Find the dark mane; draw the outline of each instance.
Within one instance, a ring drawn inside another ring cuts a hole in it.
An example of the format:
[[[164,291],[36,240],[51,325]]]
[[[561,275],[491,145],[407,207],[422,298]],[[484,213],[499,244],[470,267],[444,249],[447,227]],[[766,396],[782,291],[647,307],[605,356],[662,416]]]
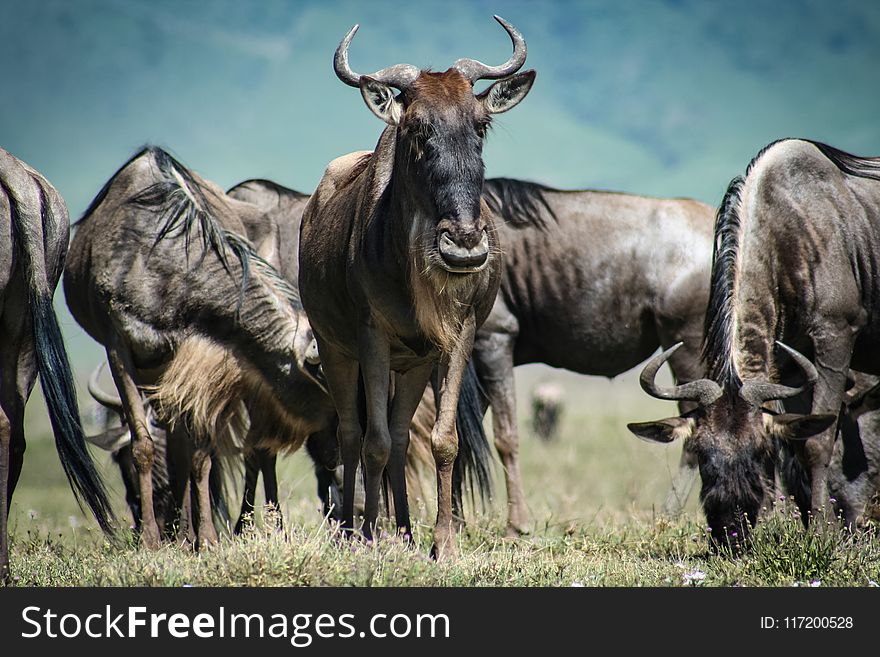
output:
[[[557,217],[545,198],[545,192],[558,190],[536,183],[507,178],[493,178],[484,181],[483,196],[492,211],[510,225],[517,227],[522,227],[531,225],[540,228],[546,227],[547,215],[555,221]]]
[[[724,386],[734,389],[739,388],[741,381],[731,357],[733,312],[733,291],[736,274],[736,263],[740,242],[741,220],[739,214],[740,198],[745,181],[755,164],[778,140],[767,145],[751,160],[744,175],[735,177],[729,184],[717,213],[714,231],[714,246],[711,272],[710,297],[705,319],[702,358],[707,367],[708,377]]]
[[[880,157],[862,157],[851,154],[820,142],[805,140],[803,141],[808,141],[818,148],[823,154],[843,172],[853,176],[880,181]]]
[[[310,195],[284,186],[268,179],[255,178],[248,179],[237,184],[227,190],[227,195],[237,189],[253,184],[269,189],[275,192],[280,196],[294,196],[301,199],[308,198]]]
[[[135,193],[125,202],[153,212],[162,224],[154,241],[154,246],[165,239],[183,236],[186,257],[189,257],[190,241],[194,231],[199,237],[203,248],[196,267],[202,262],[210,250],[215,254],[228,273],[233,274],[229,258],[230,252],[239,262],[242,270],[239,297],[239,311],[251,277],[251,267],[267,278],[275,289],[279,292],[299,311],[302,307],[298,292],[280,274],[271,264],[258,255],[253,245],[245,238],[224,228],[213,215],[215,209],[209,202],[202,185],[186,167],[161,148],[150,145],[143,148],[118,169],[92,202],[80,221],[85,221],[100,205],[119,173],[140,157],[150,157],[160,172],[162,179]]]
[[[243,285],[247,278],[248,259],[237,243],[231,243],[226,239],[224,230],[212,215],[212,208],[201,185],[189,170],[164,150],[150,145],[142,153],[153,160],[163,179],[132,195],[127,202],[134,206],[155,211],[162,224],[154,241],[154,246],[166,238],[183,235],[186,256],[189,257],[191,235],[194,227],[201,240],[203,249],[198,263],[204,259],[209,250],[215,253],[227,271],[231,273],[228,257],[228,250],[237,256],[243,269]]]
[[[728,186],[717,214],[714,232],[714,247],[710,288],[710,298],[705,320],[702,358],[707,367],[708,376],[717,382],[728,387],[738,388],[741,382],[731,357],[733,308],[733,289],[736,276],[736,263],[740,242],[741,221],[739,210],[742,189],[756,162],[772,147],[791,138],[787,138],[772,142],[763,148],[750,162],[744,175],[734,178]],[[815,147],[843,172],[851,175],[880,181],[880,158],[866,158],[853,155],[819,142],[803,139]]]

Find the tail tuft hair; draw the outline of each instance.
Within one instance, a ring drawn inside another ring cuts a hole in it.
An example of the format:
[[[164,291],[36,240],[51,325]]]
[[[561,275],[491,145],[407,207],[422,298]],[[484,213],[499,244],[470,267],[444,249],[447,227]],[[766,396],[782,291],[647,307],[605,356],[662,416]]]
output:
[[[57,451],[66,476],[80,506],[87,505],[105,533],[113,533],[115,520],[106,490],[87,450],[85,437],[78,411],[76,391],[72,374],[59,325],[52,306],[51,296],[32,290],[30,302],[34,329],[35,351],[39,376],[55,437]]]
[[[453,475],[453,495],[456,508],[462,509],[463,489],[467,488],[471,500],[475,501],[478,496],[483,507],[492,496],[492,474],[491,470],[492,454],[483,425],[484,409],[483,400],[484,394],[480,387],[473,362],[469,360],[463,377],[456,414],[456,420],[459,442],[459,448]]]

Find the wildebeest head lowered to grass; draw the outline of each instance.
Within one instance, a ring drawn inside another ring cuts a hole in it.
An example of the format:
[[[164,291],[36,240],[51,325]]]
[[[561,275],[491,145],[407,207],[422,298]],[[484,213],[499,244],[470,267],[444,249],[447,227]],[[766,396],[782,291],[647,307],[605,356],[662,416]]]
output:
[[[434,387],[439,398],[432,442],[438,477],[438,513],[434,537],[437,556],[453,549],[451,498],[452,468],[457,451],[455,416],[460,384],[471,351],[475,329],[485,320],[497,294],[502,263],[490,214],[481,200],[484,168],[481,148],[492,114],[509,110],[525,97],[534,82],[534,71],[516,74],[527,58],[525,42],[517,30],[496,16],[513,41],[514,52],[509,61],[498,67],[463,58],[443,73],[427,71],[402,63],[365,76],[351,71],[347,53],[357,25],[341,41],[334,58],[335,73],[345,83],[359,89],[370,111],[388,124],[373,153],[352,154],[331,163],[305,210],[300,235],[300,292],[318,341],[321,359],[339,419],[338,437],[344,466],[343,524],[353,529],[354,474],[362,457],[365,471],[365,533],[370,537],[378,512],[380,478],[387,464],[399,530],[410,537],[404,470],[409,425],[435,364],[441,363],[441,373]],[[359,417],[359,378],[363,381],[366,403],[366,427]],[[484,78],[499,80],[475,96],[473,83]]]
[[[23,465],[25,449],[24,410],[38,374],[41,382],[61,464],[75,495],[91,509],[103,530],[110,531],[113,517],[103,485],[86,448],[78,410],[75,386],[57,319],[53,309],[52,298],[63,268],[69,234],[68,212],[64,201],[52,185],[31,167],[0,148],[0,498],[0,584],[9,580],[9,559],[7,525],[9,508]]]
[[[778,448],[794,451],[799,465],[792,474],[799,480],[784,482],[795,495],[805,519],[830,509],[827,473],[833,450],[835,427],[850,369],[876,374],[880,371],[880,280],[876,256],[880,251],[880,158],[860,158],[816,142],[787,139],[768,145],[750,164],[744,177],[732,181],[717,215],[711,289],[703,351],[709,378],[664,390],[653,383],[657,369],[678,347],[672,347],[652,360],[642,372],[642,386],[649,394],[662,399],[693,400],[699,408],[680,417],[628,425],[637,436],[662,442],[685,437],[697,455],[702,480],[701,501],[714,537],[719,543],[742,543],[770,489]]]
[[[320,383],[318,365],[310,361],[312,333],[296,292],[244,236],[247,223],[259,223],[259,209],[226,196],[220,189],[191,172],[160,148],[146,147],[116,172],[87,210],[73,237],[63,283],[72,315],[105,349],[132,434],[132,452],[138,472],[143,543],[155,547],[160,539],[152,501],[153,447],[141,393],[152,387],[152,399],[164,422],[193,440],[192,474],[199,500],[199,542],[215,541],[208,487],[211,454],[243,406],[261,410],[251,415],[250,435],[258,436],[267,448],[297,449],[315,426],[323,425],[334,412]]]

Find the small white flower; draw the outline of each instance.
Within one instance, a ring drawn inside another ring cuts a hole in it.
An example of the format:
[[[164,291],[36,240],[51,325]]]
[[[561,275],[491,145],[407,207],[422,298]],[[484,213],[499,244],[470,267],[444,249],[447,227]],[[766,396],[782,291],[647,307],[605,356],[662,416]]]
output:
[[[809,585],[811,586],[809,587],[820,587],[821,585],[821,581],[819,580],[811,580]]]
[[[694,569],[683,573],[683,584],[689,586],[700,586],[706,577],[706,573],[698,569]]]
[[[570,587],[582,587],[586,586],[581,582],[575,581],[571,583]]]

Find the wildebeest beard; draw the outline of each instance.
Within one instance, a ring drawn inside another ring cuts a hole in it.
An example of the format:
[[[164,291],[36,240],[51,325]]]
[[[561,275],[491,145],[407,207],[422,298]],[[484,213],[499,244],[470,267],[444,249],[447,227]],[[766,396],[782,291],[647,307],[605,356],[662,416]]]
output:
[[[418,323],[430,340],[447,354],[454,350],[456,338],[461,335],[462,309],[471,305],[480,288],[471,275],[485,269],[493,258],[500,257],[493,225],[485,220],[490,211],[481,197],[483,184],[482,137],[488,122],[476,124],[462,113],[450,113],[435,120],[456,123],[453,129],[438,130],[414,118],[412,126],[406,123],[398,129],[395,159],[394,183],[406,191],[398,197],[403,206],[399,215],[409,217],[409,271],[414,307]],[[441,254],[440,241],[446,238],[463,251],[469,248],[479,252],[481,245],[486,245],[487,251],[481,262],[463,260],[460,272]]]

